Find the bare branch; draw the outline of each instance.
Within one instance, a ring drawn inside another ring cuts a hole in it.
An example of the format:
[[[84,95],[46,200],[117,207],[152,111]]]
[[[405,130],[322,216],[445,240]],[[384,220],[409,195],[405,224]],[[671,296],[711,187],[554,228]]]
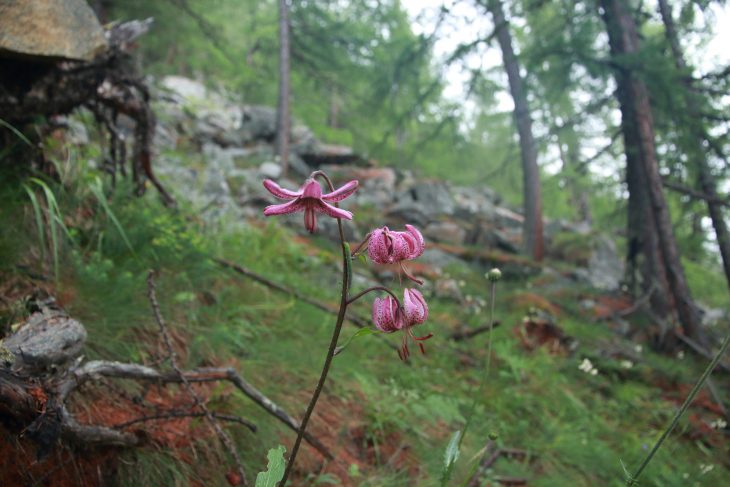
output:
[[[172,345],[169,334],[156,297],[156,290],[154,280],[154,272],[150,271],[147,278],[148,292],[148,297],[162,337],[169,354],[169,359],[172,367],[188,393],[193,399],[196,407],[200,408],[208,421],[212,429],[217,435],[225,446],[234,460],[243,485],[248,486],[244,467],[234,442],[230,436],[223,430],[213,414],[209,410],[206,405],[192,387],[185,374],[179,367],[177,363],[176,354]]]
[[[171,419],[205,417],[205,412],[181,411],[167,411],[167,412],[154,415],[144,416],[113,425],[117,429],[122,429],[138,423]],[[255,424],[239,416],[223,414],[215,412],[210,413],[215,419],[220,420],[234,422],[244,425],[252,432],[256,433],[257,429]]]
[[[662,184],[666,187],[675,191],[685,194],[694,198],[707,201],[728,207],[730,207],[730,197],[725,197],[711,196],[681,184],[673,182],[667,179],[663,179]]]
[[[501,321],[495,321],[491,327],[489,324],[484,325],[474,328],[469,328],[452,333],[449,337],[451,340],[458,341],[462,341],[470,339],[475,337],[483,333],[488,332],[492,329],[497,327],[501,325]]]

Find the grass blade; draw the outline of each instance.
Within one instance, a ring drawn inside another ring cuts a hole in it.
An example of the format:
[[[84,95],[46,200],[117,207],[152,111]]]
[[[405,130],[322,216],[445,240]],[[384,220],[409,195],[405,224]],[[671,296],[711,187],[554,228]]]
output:
[[[137,256],[122,226],[109,205],[103,193],[101,180],[97,177],[90,187],[91,191],[99,202],[109,218],[119,233],[132,255]]]

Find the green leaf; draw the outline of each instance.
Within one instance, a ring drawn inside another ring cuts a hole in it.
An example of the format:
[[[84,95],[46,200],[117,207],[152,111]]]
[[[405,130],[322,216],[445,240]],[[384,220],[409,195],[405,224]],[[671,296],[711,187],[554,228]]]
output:
[[[116,228],[130,252],[131,254],[136,256],[135,252],[122,226],[109,205],[103,193],[102,183],[100,179],[97,177],[90,187],[92,192]]]
[[[267,455],[268,460],[267,471],[258,473],[256,480],[255,487],[276,487],[283,477],[285,469],[285,461],[284,456],[285,450],[284,446],[279,445],[278,447],[270,449]]]
[[[33,146],[31,142],[17,129],[13,126],[4,120],[0,118],[0,126],[3,126],[7,128],[11,131],[21,140],[26,144],[31,147]]]
[[[346,341],[344,345],[337,347],[334,354],[335,356],[343,352],[350,344],[354,339],[364,336],[377,334],[381,334],[383,332],[367,328],[362,328],[355,333]]]
[[[458,430],[453,433],[453,434],[449,443],[446,448],[444,455],[444,464],[442,472],[441,484],[445,486],[451,476],[453,467],[459,456],[459,442],[462,432]]]

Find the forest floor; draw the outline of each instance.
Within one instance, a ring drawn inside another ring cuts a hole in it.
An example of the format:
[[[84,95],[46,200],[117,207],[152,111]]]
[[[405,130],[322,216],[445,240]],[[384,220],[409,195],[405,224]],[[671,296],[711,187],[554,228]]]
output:
[[[230,260],[335,307],[339,297],[338,246],[321,238],[303,239],[274,221],[205,223],[189,207],[170,212],[151,195],[134,199],[123,184],[118,187],[107,211],[94,199],[84,176],[49,185],[59,206],[55,238],[47,227],[41,240],[30,199],[17,176],[9,175],[0,187],[0,227],[13,230],[0,232],[0,325],[8,327],[23,320],[27,300],[46,293],[89,330],[85,357],[156,364],[165,351],[145,293],[148,269],[158,270],[158,297],[183,366],[230,366],[295,417],[301,416],[316,383],[336,316],[218,266],[213,257]],[[491,371],[449,485],[465,485],[483,456],[491,433],[497,434],[493,444],[508,452],[490,465],[479,485],[580,486],[621,486],[658,437],[708,362],[687,352],[658,354],[638,336],[628,341],[614,317],[631,306],[630,299],[566,283],[561,274],[570,270],[568,262],[550,262],[558,272],[506,278],[498,282]],[[488,332],[463,341],[449,336],[487,323],[489,291],[484,265],[447,265],[444,276],[456,280],[463,299],[429,298],[430,317],[418,331],[435,335],[426,343],[427,355],[413,354],[408,364],[401,362],[391,345],[399,345],[400,334],[358,337],[337,358],[309,429],[336,455],[329,463],[307,445],[300,454],[296,476],[298,485],[439,486],[445,449],[454,432],[461,429],[484,372]],[[40,459],[30,441],[14,434],[0,434],[0,485],[111,485],[148,486],[224,485],[233,465],[202,419],[180,418],[136,424],[128,428],[145,438],[145,447],[125,450],[61,447]],[[728,428],[714,399],[704,390],[643,476],[640,486],[725,486],[730,478]],[[113,425],[189,400],[179,388],[108,381],[88,387],[76,395],[73,411],[81,421]],[[228,423],[251,479],[266,466],[266,451],[280,444],[290,450],[295,435],[229,385],[195,386],[213,410],[240,415],[257,424],[257,434]],[[352,313],[368,320],[371,305],[365,300],[353,306]],[[727,402],[728,376],[718,372],[715,383]],[[358,330],[346,323],[341,343]],[[354,272],[367,275],[367,265],[357,260]],[[438,274],[422,265],[419,274]]]

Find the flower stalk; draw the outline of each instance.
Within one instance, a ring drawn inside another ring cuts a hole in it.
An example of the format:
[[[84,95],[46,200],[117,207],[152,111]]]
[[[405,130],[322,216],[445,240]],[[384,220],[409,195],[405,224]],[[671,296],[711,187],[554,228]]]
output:
[[[433,335],[418,337],[413,334],[412,327],[424,322],[428,315],[428,307],[421,293],[414,289],[405,289],[402,302],[388,287],[374,286],[350,297],[350,288],[352,281],[352,259],[366,246],[371,260],[378,263],[398,264],[408,278],[420,284],[420,280],[409,274],[403,265],[403,261],[413,259],[423,254],[424,242],[421,233],[414,227],[406,225],[406,232],[392,232],[386,227],[370,232],[353,253],[345,239],[342,219],[352,220],[352,213],[339,208],[338,202],[351,195],[358,188],[358,181],[351,181],[336,190],[328,176],[323,171],[314,171],[297,192],[285,189],[272,180],[264,180],[264,187],[274,196],[289,202],[281,204],[267,206],[263,212],[267,216],[304,212],[304,227],[312,234],[317,228],[316,214],[322,214],[337,219],[342,255],[342,284],[339,310],[326,356],[318,382],[305,412],[280,485],[284,487],[290,476],[308,424],[324,387],[334,357],[337,353],[338,343],[348,306],[371,292],[381,291],[390,295],[385,298],[376,298],[373,307],[373,319],[377,328],[387,333],[399,330],[404,330],[403,346],[399,351],[400,358],[405,361],[408,356],[407,338],[413,339],[425,354],[422,342]],[[329,193],[323,193],[317,178],[321,178],[329,189]]]
[[[342,250],[343,265],[342,272],[342,282],[340,306],[332,336],[319,380],[303,418],[280,485],[284,487],[290,475],[307,426],[326,381],[335,353],[347,310],[351,277],[352,273],[351,269],[352,261],[349,244],[345,241],[342,220],[337,218],[338,227]],[[323,178],[333,193],[335,188],[328,176],[319,170],[312,174],[311,178],[319,176]]]

